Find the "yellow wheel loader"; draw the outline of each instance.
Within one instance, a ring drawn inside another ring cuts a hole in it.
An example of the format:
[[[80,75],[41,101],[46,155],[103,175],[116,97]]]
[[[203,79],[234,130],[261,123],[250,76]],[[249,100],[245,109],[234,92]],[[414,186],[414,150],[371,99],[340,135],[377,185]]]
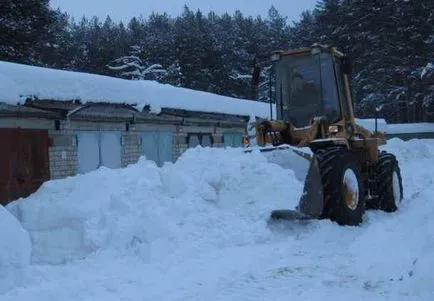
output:
[[[253,87],[257,87],[259,75],[263,66],[271,66],[273,80],[270,88],[275,104],[270,101],[270,108],[275,105],[276,119],[264,120],[255,120],[252,125],[254,133],[252,138],[246,140],[246,152],[259,150],[265,154],[270,161],[294,170],[298,178],[304,181],[303,193],[295,209],[279,209],[271,212],[271,220],[329,219],[341,225],[359,225],[362,221],[365,209],[372,208],[391,212],[397,209],[403,198],[403,190],[400,168],[396,157],[392,154],[380,151],[379,146],[385,143],[384,135],[376,130],[372,132],[356,124],[349,78],[350,68],[349,58],[335,48],[324,45],[315,44],[310,47],[270,53],[265,59],[256,61],[253,78]]]

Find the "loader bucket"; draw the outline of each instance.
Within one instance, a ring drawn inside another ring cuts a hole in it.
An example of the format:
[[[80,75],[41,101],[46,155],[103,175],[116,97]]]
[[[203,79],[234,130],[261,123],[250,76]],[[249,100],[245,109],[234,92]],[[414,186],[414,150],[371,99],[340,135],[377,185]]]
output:
[[[266,158],[271,163],[277,164],[285,168],[293,170],[297,179],[303,183],[303,192],[301,196],[299,196],[298,205],[294,208],[285,208],[273,210],[270,216],[270,221],[281,220],[294,220],[317,219],[321,217],[323,210],[323,196],[322,181],[318,162],[314,154],[298,149],[290,147],[285,148],[265,149],[261,150]],[[289,195],[288,198],[293,197]]]

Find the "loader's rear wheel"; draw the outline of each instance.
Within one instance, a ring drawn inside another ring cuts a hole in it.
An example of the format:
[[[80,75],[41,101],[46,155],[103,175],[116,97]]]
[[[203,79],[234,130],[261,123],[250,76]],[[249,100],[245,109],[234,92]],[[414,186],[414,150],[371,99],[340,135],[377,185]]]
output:
[[[323,218],[328,218],[336,222],[341,225],[357,225],[361,223],[363,215],[365,211],[365,202],[363,182],[360,172],[357,158],[347,150],[340,148],[332,148],[334,149],[323,150],[319,151],[318,156],[319,164],[320,168],[324,194],[324,203]]]
[[[399,207],[403,198],[403,190],[402,179],[399,164],[395,156],[392,154],[383,151],[380,155],[376,170],[377,192],[377,198],[369,202],[368,208],[382,210],[388,212],[395,212]]]

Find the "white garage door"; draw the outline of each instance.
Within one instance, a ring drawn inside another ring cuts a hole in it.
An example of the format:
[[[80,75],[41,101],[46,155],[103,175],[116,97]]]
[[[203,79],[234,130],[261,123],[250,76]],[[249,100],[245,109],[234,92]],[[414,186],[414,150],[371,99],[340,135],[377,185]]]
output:
[[[77,172],[81,174],[95,170],[101,166],[104,166],[110,168],[121,168],[121,136],[120,132],[109,131],[105,132],[91,131],[79,131],[77,134],[77,153],[78,159]]]

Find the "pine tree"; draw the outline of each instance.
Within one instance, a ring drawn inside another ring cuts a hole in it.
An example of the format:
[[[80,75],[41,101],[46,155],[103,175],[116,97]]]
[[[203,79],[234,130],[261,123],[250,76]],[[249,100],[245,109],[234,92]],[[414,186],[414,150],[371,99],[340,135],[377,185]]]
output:
[[[62,13],[59,9],[51,12],[55,21],[46,26],[48,27],[43,39],[44,43],[35,45],[34,51],[38,61],[38,64],[42,66],[54,68],[66,68],[70,67],[70,53],[73,41],[72,39],[70,18],[66,13]]]
[[[309,46],[318,41],[319,40],[318,29],[316,21],[314,16],[312,12],[308,11],[304,11],[301,15],[299,21],[295,22],[290,29],[290,48],[296,48]]]
[[[55,13],[49,7],[49,0],[22,0],[18,1],[10,0],[1,0],[0,5],[0,59],[9,61],[33,64],[40,64],[37,50],[46,47],[46,41],[50,39],[50,33],[49,28],[56,22]]]
[[[207,59],[210,58],[210,54],[212,51],[212,43],[210,39],[210,34],[208,30],[206,20],[200,10],[195,13],[186,6],[182,15],[175,20],[175,42],[174,46],[177,52],[176,56],[179,63],[181,75],[180,82],[183,87],[208,91],[207,89],[209,85],[209,68]]]

